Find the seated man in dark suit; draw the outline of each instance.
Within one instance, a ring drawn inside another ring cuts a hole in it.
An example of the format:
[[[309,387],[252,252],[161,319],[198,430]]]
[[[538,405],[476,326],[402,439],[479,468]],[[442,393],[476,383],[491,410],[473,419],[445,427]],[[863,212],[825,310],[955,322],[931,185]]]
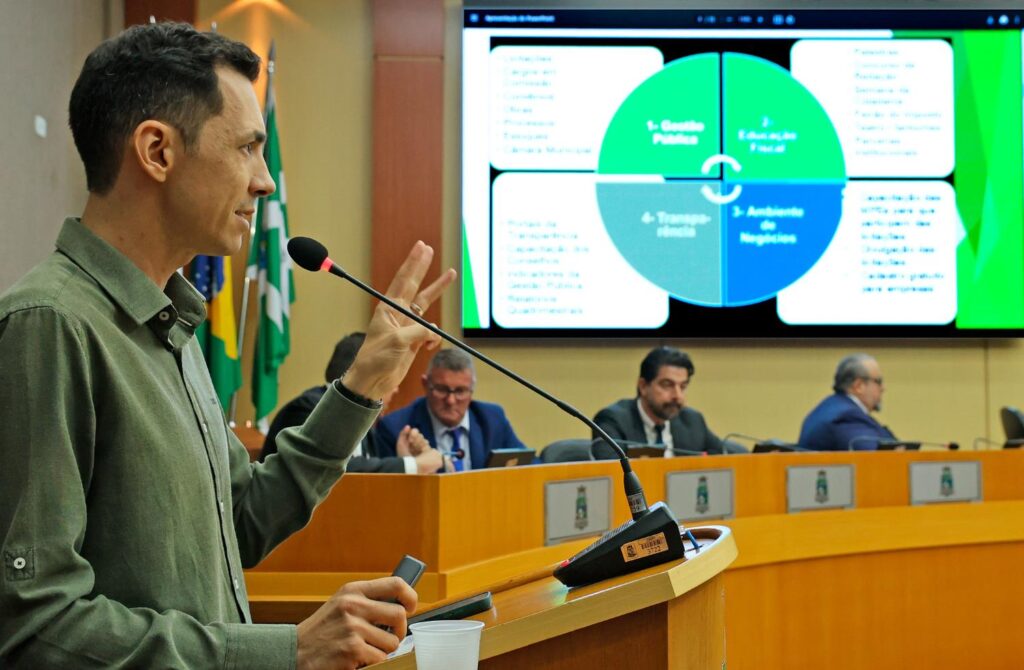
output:
[[[799,441],[800,446],[812,450],[876,450],[880,440],[895,440],[893,434],[871,416],[870,412],[879,411],[884,388],[879,363],[868,354],[859,353],[847,356],[840,361],[835,374],[833,389],[834,393],[826,398],[808,414],[802,425]]]
[[[350,459],[345,471],[366,473],[375,472],[425,474],[436,472],[443,465],[442,455],[430,446],[419,432],[410,428],[400,434],[398,440],[400,446],[395,456],[379,457],[375,444],[377,428],[373,427],[367,434],[358,450]],[[327,390],[327,384],[308,389],[282,407],[275,416],[270,426],[261,451],[259,461],[276,452],[276,435],[285,428],[302,425],[309,416]],[[351,365],[365,338],[365,333],[356,332],[342,338],[336,345],[325,372],[325,378],[328,384],[342,377]],[[385,407],[393,395],[393,391],[382,399]]]
[[[425,394],[409,405],[381,418],[377,428],[376,444],[380,455],[394,454],[401,431],[411,428],[419,430],[430,444],[448,456],[454,471],[485,468],[491,451],[499,449],[526,449],[515,434],[502,408],[496,404],[473,400],[475,374],[472,358],[459,349],[442,349],[434,355],[422,380]]]
[[[686,392],[696,368],[687,354],[675,348],[659,347],[649,352],[641,363],[636,397],[621,400],[601,410],[593,420],[614,439],[644,444],[665,445],[665,457],[673,456],[673,449],[716,454],[723,454],[723,443],[707,426],[701,413],[685,406]],[[595,459],[617,459],[617,454],[603,441],[596,441],[593,450]]]

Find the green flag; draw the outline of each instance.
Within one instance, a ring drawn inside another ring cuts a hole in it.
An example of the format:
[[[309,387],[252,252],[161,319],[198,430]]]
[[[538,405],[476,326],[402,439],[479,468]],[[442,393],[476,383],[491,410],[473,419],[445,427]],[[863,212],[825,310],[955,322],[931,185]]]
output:
[[[276,103],[273,90],[274,50],[272,45],[268,63],[268,79],[265,108],[267,139],[264,149],[264,155],[270,174],[277,186],[275,193],[259,200],[247,273],[258,285],[259,307],[257,331],[254,349],[252,396],[257,424],[265,433],[269,416],[276,406],[278,401],[278,368],[282,365],[290,350],[289,321],[290,304],[295,300],[290,258],[286,252],[288,234],[285,179],[283,174],[277,125]]]

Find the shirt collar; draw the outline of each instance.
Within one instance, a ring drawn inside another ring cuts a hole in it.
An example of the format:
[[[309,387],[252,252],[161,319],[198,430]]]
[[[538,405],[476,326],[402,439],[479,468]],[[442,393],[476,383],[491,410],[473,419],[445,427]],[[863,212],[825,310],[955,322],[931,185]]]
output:
[[[56,242],[57,250],[69,258],[94,280],[108,294],[112,301],[138,325],[149,323],[154,329],[165,334],[176,324],[184,326],[189,336],[206,318],[206,309],[201,294],[177,272],[172,275],[163,291],[129,259],[82,224],[80,219],[71,217],[65,220]]]
[[[851,394],[847,393],[847,397],[849,398],[866,414],[870,415],[870,413],[866,406],[855,396]]]
[[[656,434],[656,424],[648,415],[645,410],[639,397],[636,400],[636,401],[639,414],[644,427],[648,430],[649,434]],[[668,421],[664,423],[667,425]]]

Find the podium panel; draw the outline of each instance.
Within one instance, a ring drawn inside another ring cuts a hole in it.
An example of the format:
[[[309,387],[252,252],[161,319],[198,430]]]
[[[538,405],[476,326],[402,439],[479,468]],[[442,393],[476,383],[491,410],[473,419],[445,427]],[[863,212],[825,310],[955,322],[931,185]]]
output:
[[[722,572],[736,557],[735,543],[729,530],[722,527],[705,527],[693,530],[701,545],[701,553],[687,552],[685,559],[584,587],[569,590],[549,575],[502,590],[500,586],[484,588],[493,592],[494,609],[472,618],[486,622],[481,639],[481,666],[484,670],[522,668],[585,670],[612,666],[662,670],[700,670],[725,667],[725,596]],[[410,670],[416,667],[412,653],[374,666],[383,670]]]

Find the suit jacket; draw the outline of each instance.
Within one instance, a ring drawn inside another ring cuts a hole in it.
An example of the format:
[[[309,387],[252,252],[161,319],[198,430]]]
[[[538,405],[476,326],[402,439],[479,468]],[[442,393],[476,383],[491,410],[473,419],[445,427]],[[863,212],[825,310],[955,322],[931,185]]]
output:
[[[814,450],[877,450],[879,440],[896,439],[892,433],[868,414],[846,394],[836,393],[826,398],[808,414],[802,425],[799,441],[801,447]]]
[[[674,448],[713,454],[723,454],[723,446],[721,441],[707,426],[701,413],[691,408],[683,408],[669,423]],[[595,416],[594,421],[614,439],[645,443],[649,443],[640,414],[636,397],[621,400],[603,409]],[[593,448],[594,458],[599,459],[608,459],[619,458],[615,451],[602,441],[597,441]],[[600,437],[595,433],[594,438]]]
[[[326,391],[326,384],[308,389],[282,407],[275,416],[268,430],[259,458],[261,462],[268,456],[277,452],[276,435],[285,428],[302,425],[311,413]],[[350,459],[345,472],[358,472],[367,473],[380,472],[405,473],[405,463],[401,457],[385,458],[378,457],[374,446],[376,429],[374,426],[364,438],[361,445],[362,454],[356,453]]]
[[[526,449],[525,445],[516,436],[502,408],[496,404],[472,400],[467,411],[469,418],[469,443],[472,469],[485,468],[492,449]],[[419,430],[433,447],[437,448],[437,442],[425,397],[420,397],[407,406],[381,418],[378,424],[375,439],[379,455],[395,455],[397,437],[404,426],[409,425]]]

